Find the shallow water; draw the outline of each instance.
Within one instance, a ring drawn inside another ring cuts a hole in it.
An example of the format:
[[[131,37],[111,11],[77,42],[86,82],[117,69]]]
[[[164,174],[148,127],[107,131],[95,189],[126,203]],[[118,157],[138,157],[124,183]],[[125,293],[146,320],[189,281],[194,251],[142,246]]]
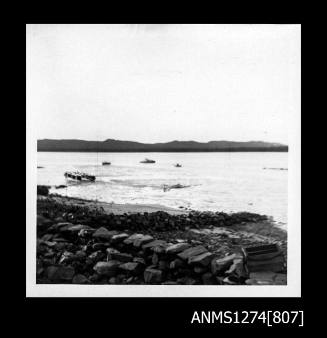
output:
[[[224,211],[228,212],[245,211],[255,212],[271,216],[284,227],[287,223],[287,184],[288,170],[279,170],[279,168],[288,169],[288,153],[144,153],[74,153],[52,152],[39,152],[37,165],[45,168],[37,169],[37,178],[38,184],[52,185],[69,185],[63,189],[53,189],[54,192],[64,195],[117,203],[160,204],[175,208],[181,206],[199,210]],[[76,170],[96,175],[96,183],[65,181],[64,172],[69,170]],[[163,185],[179,184],[191,186],[181,189],[163,190]],[[138,163],[146,157],[156,160],[156,164],[146,164]],[[182,168],[175,168],[174,163],[182,163]],[[102,166],[103,161],[111,162],[110,166]]]

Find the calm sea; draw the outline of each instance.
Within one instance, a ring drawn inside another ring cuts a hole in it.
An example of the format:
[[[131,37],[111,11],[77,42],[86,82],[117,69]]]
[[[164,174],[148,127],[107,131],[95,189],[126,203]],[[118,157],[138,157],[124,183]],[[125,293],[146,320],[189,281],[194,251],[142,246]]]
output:
[[[69,185],[64,189],[53,189],[54,192],[64,195],[117,203],[159,204],[177,208],[181,206],[199,210],[224,211],[228,212],[245,211],[256,212],[270,216],[282,226],[286,227],[287,221],[287,184],[288,170],[263,169],[266,168],[288,168],[288,153],[145,153],[83,153],[39,152],[37,165],[45,168],[37,169],[38,177],[38,184],[51,185]],[[96,175],[96,182],[69,182],[65,180],[64,172],[70,170],[76,170]],[[177,183],[191,186],[181,189],[163,190],[163,184],[172,185]],[[146,157],[156,160],[156,164],[144,164],[138,163]],[[174,163],[182,163],[182,168],[175,168]],[[111,162],[110,166],[102,166],[103,161]]]

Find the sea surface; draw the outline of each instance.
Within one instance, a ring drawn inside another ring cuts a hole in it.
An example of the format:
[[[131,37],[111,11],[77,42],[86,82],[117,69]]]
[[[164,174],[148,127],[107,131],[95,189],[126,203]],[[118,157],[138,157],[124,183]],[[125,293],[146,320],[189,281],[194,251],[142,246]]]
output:
[[[192,209],[230,212],[245,211],[254,212],[270,216],[282,227],[287,227],[287,206],[288,154],[284,153],[252,152],[210,153],[100,153],[38,152],[37,165],[44,167],[37,169],[37,183],[44,185],[67,185],[67,188],[59,189],[54,188],[50,191],[64,195],[115,203],[158,204],[176,208],[183,207]],[[64,172],[71,170],[85,172],[96,176],[96,182],[77,182],[65,180]],[[189,187],[164,191],[163,185],[183,184]],[[156,160],[155,164],[144,164],[140,163],[145,157]],[[110,166],[102,166],[103,161],[111,162]],[[177,163],[183,164],[180,169],[173,166]]]

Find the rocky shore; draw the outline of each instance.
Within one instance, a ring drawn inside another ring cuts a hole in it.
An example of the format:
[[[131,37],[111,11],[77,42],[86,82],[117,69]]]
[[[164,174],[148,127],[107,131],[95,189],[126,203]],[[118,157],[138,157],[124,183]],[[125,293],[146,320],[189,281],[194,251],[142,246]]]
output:
[[[214,285],[267,285],[286,284],[286,264],[281,270],[249,272],[241,248],[264,244],[277,244],[281,250],[285,260],[287,252],[287,236],[285,231],[276,227],[266,216],[246,212],[230,214],[219,212],[170,212],[163,211],[124,213],[109,212],[103,206],[85,201],[52,195],[48,195],[45,188],[38,187],[37,210],[37,283],[48,284],[54,283],[67,284],[153,284],[172,285],[176,284],[193,285],[197,284]]]

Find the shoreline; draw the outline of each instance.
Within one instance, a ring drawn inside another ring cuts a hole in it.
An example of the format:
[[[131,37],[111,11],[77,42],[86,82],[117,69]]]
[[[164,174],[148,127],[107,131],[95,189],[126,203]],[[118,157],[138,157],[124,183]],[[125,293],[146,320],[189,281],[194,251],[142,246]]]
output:
[[[129,204],[119,205],[51,194],[41,194],[38,186],[37,207],[37,283],[42,284],[64,283],[73,284],[175,284],[192,285],[196,284],[215,285],[286,285],[287,267],[287,231],[277,227],[267,216],[244,212],[228,214],[221,212],[203,212],[191,210],[178,210],[157,205],[141,205]],[[259,273],[248,271],[242,253],[243,248],[270,244],[278,246],[278,268],[272,263],[270,272]]]
[[[75,197],[64,196],[56,193],[52,193],[51,195],[54,199],[65,203],[74,205],[74,204],[83,206],[94,209],[95,208],[102,208],[104,212],[108,214],[111,213],[119,215],[126,213],[129,214],[136,213],[140,213],[149,212],[147,213],[162,211],[166,212],[172,215],[184,214],[189,212],[191,210],[183,208],[177,209],[170,207],[158,204],[140,204],[126,203],[122,204],[105,202],[94,200]]]
[[[75,203],[81,205],[92,208],[101,207],[107,213],[122,214],[126,213],[128,214],[149,212],[147,213],[162,211],[166,212],[172,215],[186,214],[190,212],[204,212],[213,213],[218,212],[218,210],[214,211],[204,210],[199,210],[181,206],[177,208],[167,206],[160,204],[154,204],[122,203],[108,202],[100,201],[92,199],[87,199],[79,197],[68,196],[62,195],[54,191],[61,189],[54,186],[47,186],[51,191],[49,193],[52,197],[64,200],[66,199],[66,203],[71,204]],[[287,223],[285,222],[273,220],[273,216],[268,216],[266,215],[272,225],[277,228],[283,230],[287,233]],[[246,211],[235,211],[231,212],[223,211],[224,213],[231,214],[241,213]]]

